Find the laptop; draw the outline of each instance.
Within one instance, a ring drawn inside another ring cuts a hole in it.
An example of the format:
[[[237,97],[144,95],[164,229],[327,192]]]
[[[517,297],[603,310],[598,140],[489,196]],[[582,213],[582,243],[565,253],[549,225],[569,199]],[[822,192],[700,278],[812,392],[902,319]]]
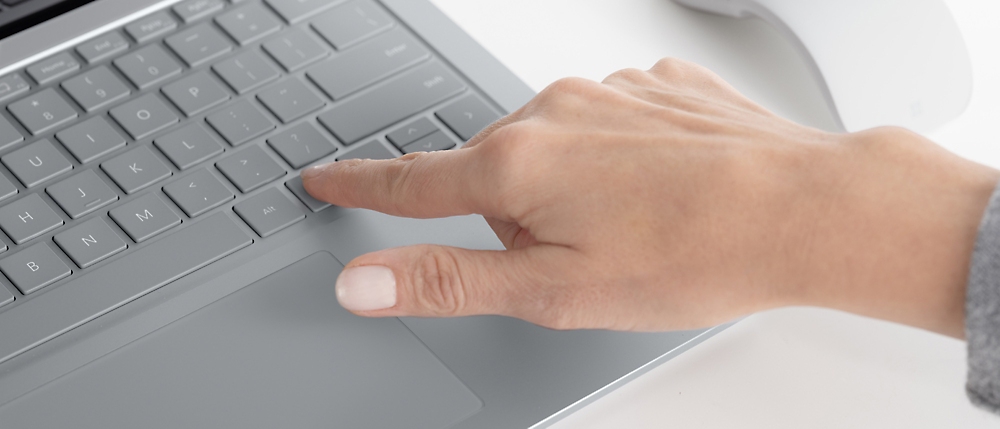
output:
[[[483,249],[503,248],[481,216],[416,221],[330,206],[305,194],[298,172],[309,165],[349,158],[390,158],[415,151],[454,150],[491,122],[527,102],[534,93],[427,0],[0,0],[0,301],[0,425],[4,428],[136,428],[220,427],[483,428],[543,427],[704,339],[716,330],[658,333],[550,330],[505,317],[364,319],[338,306],[333,284],[344,263],[361,254],[393,246],[434,243]]]

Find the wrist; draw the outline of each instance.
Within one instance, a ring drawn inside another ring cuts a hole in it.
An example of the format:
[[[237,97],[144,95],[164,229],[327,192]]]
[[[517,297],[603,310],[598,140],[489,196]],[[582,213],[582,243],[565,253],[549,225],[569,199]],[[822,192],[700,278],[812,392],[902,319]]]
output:
[[[817,174],[834,171],[836,176],[819,181],[833,187],[832,192],[817,192],[822,200],[815,205],[826,209],[816,213],[817,219],[809,233],[816,235],[809,256],[804,302],[902,323],[957,337],[963,337],[965,288],[971,255],[982,215],[1000,175],[996,170],[958,157],[918,135],[898,128],[882,128],[844,136],[829,158],[830,168],[818,169]]]

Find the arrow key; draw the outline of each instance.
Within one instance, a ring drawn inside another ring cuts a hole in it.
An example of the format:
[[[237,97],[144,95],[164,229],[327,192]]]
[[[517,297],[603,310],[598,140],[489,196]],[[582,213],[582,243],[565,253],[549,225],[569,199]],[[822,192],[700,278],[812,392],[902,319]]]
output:
[[[477,96],[473,94],[469,94],[436,112],[437,116],[461,138],[467,141],[477,134],[487,126],[500,118],[498,114]]]
[[[206,168],[198,171],[164,187],[164,192],[190,217],[196,217],[235,198],[235,194],[210,172]]]
[[[438,127],[426,118],[421,118],[403,126],[387,135],[388,140],[393,143],[396,147],[401,149],[407,145],[421,138],[438,131]]]
[[[285,175],[286,171],[269,155],[259,146],[255,145],[232,156],[219,161],[216,165],[219,170],[244,193],[250,192],[276,179]]]
[[[427,152],[451,149],[456,144],[453,140],[440,131],[438,131],[402,148],[402,153],[407,154],[417,152]]]

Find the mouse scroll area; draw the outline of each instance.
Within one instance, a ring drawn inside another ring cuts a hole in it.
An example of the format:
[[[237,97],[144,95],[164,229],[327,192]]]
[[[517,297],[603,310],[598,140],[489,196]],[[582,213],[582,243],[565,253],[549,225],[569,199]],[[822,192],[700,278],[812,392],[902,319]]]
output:
[[[482,402],[429,351],[398,319],[367,319],[352,315],[338,305],[333,284],[343,266],[331,255],[321,251],[295,263],[16,400],[0,408],[4,428],[155,428],[210,427],[277,428],[293,422],[296,427],[407,428],[433,429],[451,426],[482,409]]]

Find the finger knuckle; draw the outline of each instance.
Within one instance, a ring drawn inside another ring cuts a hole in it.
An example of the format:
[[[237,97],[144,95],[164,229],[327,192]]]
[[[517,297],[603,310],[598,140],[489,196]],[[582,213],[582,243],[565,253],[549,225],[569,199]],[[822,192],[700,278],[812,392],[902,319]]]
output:
[[[388,202],[394,205],[401,206],[409,203],[405,200],[406,196],[413,195],[412,189],[419,189],[426,184],[420,183],[416,183],[421,176],[415,173],[421,166],[426,161],[425,157],[426,153],[420,152],[403,156],[390,161],[389,168],[382,170],[386,176],[381,182],[385,184],[384,192],[378,194],[388,197]]]
[[[666,57],[657,61],[650,71],[663,75],[673,76],[682,75],[689,71],[692,64],[686,61],[673,57]]]
[[[420,306],[439,316],[451,316],[463,314],[468,306],[468,292],[460,270],[458,262],[454,255],[445,250],[428,246],[422,249],[422,254],[415,263],[412,278],[415,298]]]
[[[634,68],[627,68],[614,72],[605,79],[605,83],[623,82],[632,83],[638,83],[647,81],[649,78],[648,72]]]
[[[493,170],[491,176],[501,207],[509,207],[509,197],[522,195],[525,187],[534,182],[538,173],[535,168],[531,167],[531,160],[536,159],[536,153],[539,149],[538,140],[539,131],[535,126],[518,124],[506,127],[502,130],[503,136],[502,142],[487,148],[490,152],[488,156],[490,164],[489,168]]]
[[[558,98],[567,95],[572,95],[585,94],[593,90],[598,83],[587,79],[576,77],[565,77],[557,80],[544,89],[538,96],[542,99]]]

